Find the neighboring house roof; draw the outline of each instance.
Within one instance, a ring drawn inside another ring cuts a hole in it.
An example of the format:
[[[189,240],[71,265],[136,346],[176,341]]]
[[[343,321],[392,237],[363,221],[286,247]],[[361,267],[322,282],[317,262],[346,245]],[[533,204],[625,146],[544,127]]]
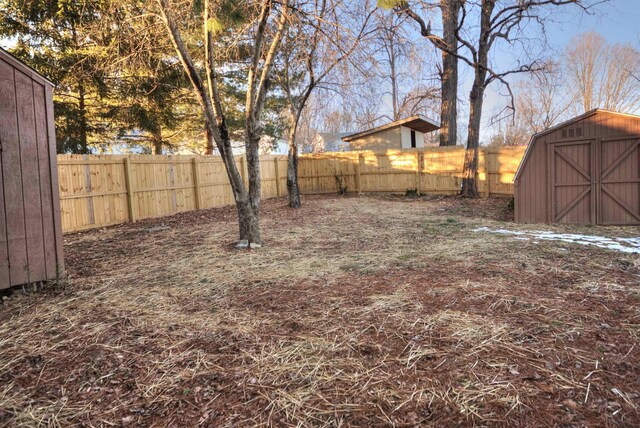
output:
[[[420,115],[415,115],[410,117],[402,119],[374,128],[353,134],[342,137],[342,141],[349,141],[395,127],[402,126],[424,133],[432,132],[441,128],[439,122],[426,118]]]
[[[318,135],[324,143],[323,149],[326,151],[337,151],[346,147],[347,143],[343,141],[343,137],[353,134],[352,132],[342,133],[327,133],[319,132]]]
[[[268,154],[273,155],[284,155],[288,154],[288,144],[287,142],[282,140],[277,140],[274,149]]]
[[[324,132],[320,132],[318,133],[323,140],[328,141],[336,141],[341,139],[346,136],[353,134],[353,132],[334,133]]]

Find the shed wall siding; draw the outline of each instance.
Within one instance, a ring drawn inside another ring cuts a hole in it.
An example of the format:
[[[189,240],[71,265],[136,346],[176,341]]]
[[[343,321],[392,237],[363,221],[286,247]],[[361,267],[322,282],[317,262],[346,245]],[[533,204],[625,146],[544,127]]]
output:
[[[561,175],[567,173],[561,171],[562,165],[550,164],[552,158],[550,154],[554,143],[573,141],[594,141],[640,136],[640,118],[632,116],[597,110],[595,113],[576,121],[568,123],[548,133],[534,138],[528,153],[524,160],[515,187],[515,220],[524,223],[540,223],[553,221],[551,198],[551,169],[555,166]],[[622,209],[606,198],[602,201],[598,200],[598,210],[608,216],[631,222],[636,219],[627,214],[611,212]],[[581,201],[563,221],[567,223],[584,223],[587,217],[590,210],[588,199]],[[597,152],[593,165],[610,162],[609,158],[616,157],[622,149],[620,144],[609,143],[602,146],[603,153]],[[624,190],[623,198],[631,203],[632,207],[637,210],[640,196],[636,197],[640,185],[628,185]],[[623,164],[626,176],[637,177],[638,172],[633,170],[639,160],[632,159]],[[559,198],[571,199],[576,189],[562,189]],[[601,166],[592,171],[595,181],[599,171]]]
[[[58,268],[63,266],[62,253],[62,238],[60,224],[55,141],[55,129],[53,121],[53,106],[50,83],[5,52],[0,51],[0,141],[2,145],[0,152],[0,289],[23,284],[44,281],[55,277]]]
[[[22,180],[20,168],[20,159],[17,108],[15,74],[14,69],[6,62],[0,60],[0,141],[2,141],[2,151],[0,155],[2,163],[4,194],[4,207],[6,218],[6,234],[5,240],[8,251],[9,276],[12,284],[21,284],[28,281],[27,270],[27,254],[25,230],[24,207],[22,197]],[[2,288],[6,288],[10,284],[1,284]]]
[[[525,223],[538,223],[545,222],[547,218],[546,207],[547,190],[546,149],[544,141],[535,141],[530,153],[515,190],[515,196],[517,204],[517,221]]]
[[[401,149],[401,126],[388,129],[350,141],[350,146],[351,150],[364,150],[381,151],[389,149]]]

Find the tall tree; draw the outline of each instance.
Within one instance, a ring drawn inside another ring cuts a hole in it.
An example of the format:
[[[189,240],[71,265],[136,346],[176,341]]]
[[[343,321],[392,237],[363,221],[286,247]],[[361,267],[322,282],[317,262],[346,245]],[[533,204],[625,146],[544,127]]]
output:
[[[366,55],[360,58],[360,68],[366,77],[373,80],[383,89],[382,96],[390,98],[391,111],[382,115],[388,120],[393,121],[416,114],[425,114],[430,109],[432,101],[437,98],[433,87],[429,84],[425,84],[425,80],[430,78],[431,67],[426,46],[413,41],[407,25],[408,17],[379,9],[375,13],[376,31],[372,33],[363,49]],[[368,62],[373,65],[367,67]]]
[[[288,22],[290,10],[288,0],[283,5],[270,0],[263,0],[253,3],[238,3],[231,0],[212,5],[210,0],[205,0],[202,15],[203,40],[198,46],[203,46],[204,78],[196,66],[182,36],[182,32],[175,17],[176,13],[169,0],[157,0],[160,15],[166,27],[167,34],[174,46],[179,60],[193,86],[194,93],[199,102],[206,124],[208,137],[214,142],[221,156],[233,191],[239,222],[239,235],[241,240],[247,240],[250,244],[262,244],[259,221],[260,197],[260,184],[259,145],[261,134],[261,120],[272,70]],[[249,22],[242,36],[249,38],[251,42],[251,52],[247,70],[244,133],[248,172],[248,189],[244,184],[234,158],[219,83],[219,67],[213,54],[216,49],[217,35],[228,29],[238,37],[240,31],[231,25],[240,18]]]
[[[630,44],[609,44],[604,37],[597,33],[591,32],[574,37],[567,48],[566,67],[570,89],[580,101],[582,111],[585,112],[597,107],[615,111],[636,111],[640,109],[640,82],[632,76],[640,74],[640,52]]]
[[[21,1],[7,0],[1,13],[0,34],[15,37],[13,53],[53,80],[56,85],[54,97],[58,151],[62,153],[87,153],[98,150],[108,150],[111,144],[139,147],[161,153],[164,148],[172,148],[185,133],[194,134],[195,127],[203,127],[194,116],[187,78],[174,66],[175,52],[170,44],[163,41],[159,30],[164,30],[152,16],[144,13],[144,2],[136,0],[128,1],[104,0],[87,3],[31,0]]]
[[[60,0],[4,0],[0,12],[0,37],[13,38],[17,41],[11,52],[51,79],[57,85],[54,101],[58,152],[89,153],[90,142],[100,139],[107,130],[103,117],[103,101],[108,92],[102,47],[108,44],[114,35],[109,26],[104,26],[103,18],[108,15],[109,1],[103,0],[82,3]]]
[[[296,23],[290,27],[283,43],[282,64],[278,80],[287,100],[288,148],[287,187],[290,208],[298,208],[302,205],[298,183],[298,155],[297,134],[301,116],[312,93],[325,82],[335,68],[352,54],[364,37],[372,11],[366,13],[368,2],[364,3],[364,8],[356,6],[354,10],[349,10],[347,4],[340,0],[313,0],[309,2],[301,1],[295,4],[295,12],[292,16]],[[344,30],[355,27],[357,31]],[[356,17],[362,16],[360,23]]]
[[[460,30],[459,23],[460,9],[465,0],[439,0],[439,2],[423,1],[416,5],[428,10],[439,8],[442,25],[442,37],[437,41],[433,38],[426,38],[437,48],[441,48],[443,44],[448,49],[440,49],[441,55],[441,63],[438,67],[440,79],[440,119],[439,146],[452,146],[457,144],[457,112],[458,90],[458,56],[449,52],[457,52],[458,48],[457,32]],[[411,5],[407,1],[389,0],[379,0],[378,4],[384,8],[409,9]],[[411,18],[409,14],[401,13],[397,15],[400,20],[398,24],[403,24]]]
[[[517,83],[514,88],[515,102],[515,114],[529,135],[535,134],[558,124],[571,108],[576,98],[568,89],[564,81],[560,64],[554,60],[546,63],[543,71],[533,73]]]
[[[104,47],[107,76],[110,88],[106,117],[111,121],[118,134],[114,139],[128,142],[130,146],[139,146],[160,156],[165,149],[172,150],[181,142],[180,138],[186,134],[192,135],[202,130],[202,123],[198,119],[198,111],[192,107],[195,100],[191,91],[189,82],[181,69],[175,67],[175,52],[164,36],[164,28],[153,15],[145,14],[144,3],[139,1],[113,1],[107,18],[115,36],[110,44]]]
[[[457,143],[457,112],[458,90],[458,57],[448,52],[457,52],[457,47],[458,43],[456,34],[458,30],[460,11],[462,0],[440,0],[440,4],[443,32],[442,40],[448,48],[447,50],[441,50],[442,54],[441,85],[441,99],[439,141],[439,146],[455,146]]]
[[[404,25],[405,17],[394,14],[389,14],[381,12],[376,14],[378,26],[376,36],[373,41],[374,46],[377,45],[381,57],[377,62],[377,69],[382,79],[386,81],[389,87],[388,93],[391,98],[391,115],[390,120],[395,121],[401,119],[401,80],[408,71],[403,65],[412,57],[414,44],[407,43],[407,37],[404,33]]]
[[[481,123],[485,89],[491,83],[498,80],[506,87],[512,101],[510,107],[513,111],[513,94],[506,76],[521,73],[528,73],[544,69],[544,64],[537,59],[530,60],[507,70],[494,70],[489,63],[490,53],[499,41],[514,45],[517,40],[523,41],[522,28],[528,23],[540,23],[543,30],[545,23],[556,6],[575,5],[585,10],[589,9],[588,0],[530,0],[526,1],[516,0],[503,1],[493,0],[481,0],[478,5],[479,26],[476,38],[467,37],[468,32],[459,31],[464,27],[466,18],[471,15],[469,11],[477,4],[465,1],[461,5],[461,14],[460,23],[455,33],[458,43],[463,49],[452,50],[442,37],[434,34],[431,30],[431,25],[426,23],[405,1],[395,7],[397,12],[409,16],[418,24],[421,34],[433,42],[439,49],[457,57],[473,69],[474,76],[469,97],[469,109],[468,132],[463,171],[461,195],[475,198],[479,195],[476,180]]]

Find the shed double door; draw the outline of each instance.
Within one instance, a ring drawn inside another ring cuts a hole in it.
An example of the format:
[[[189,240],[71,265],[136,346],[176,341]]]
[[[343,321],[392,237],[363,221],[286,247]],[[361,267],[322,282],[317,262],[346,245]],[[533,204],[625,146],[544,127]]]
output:
[[[549,144],[550,175],[551,221],[559,223],[617,225],[640,224],[640,136],[560,142]]]

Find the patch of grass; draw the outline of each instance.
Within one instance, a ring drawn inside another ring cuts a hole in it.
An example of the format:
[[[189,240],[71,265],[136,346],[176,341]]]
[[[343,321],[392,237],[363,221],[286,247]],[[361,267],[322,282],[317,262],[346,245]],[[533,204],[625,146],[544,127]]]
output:
[[[424,234],[431,237],[446,237],[453,236],[457,234],[466,227],[465,223],[460,223],[457,219],[449,217],[450,218],[429,220],[422,223],[421,228]]]
[[[408,252],[406,253],[400,254],[397,258],[398,260],[403,261],[410,261],[414,260],[420,256],[420,254],[418,253],[412,252]]]
[[[375,266],[371,266],[370,263],[364,262],[353,262],[340,265],[340,270],[348,272],[354,272],[363,275],[373,274],[377,270]]]

